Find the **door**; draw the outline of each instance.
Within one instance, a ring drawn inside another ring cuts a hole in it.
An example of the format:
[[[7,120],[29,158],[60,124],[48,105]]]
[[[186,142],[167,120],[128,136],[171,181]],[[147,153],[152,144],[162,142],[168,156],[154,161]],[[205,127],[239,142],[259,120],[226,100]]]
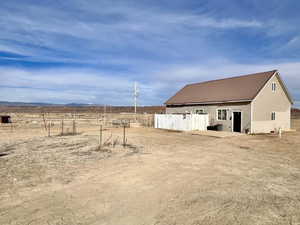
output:
[[[233,112],[233,131],[236,132],[241,132],[241,124],[242,120],[241,116],[242,118],[242,113],[240,112]]]

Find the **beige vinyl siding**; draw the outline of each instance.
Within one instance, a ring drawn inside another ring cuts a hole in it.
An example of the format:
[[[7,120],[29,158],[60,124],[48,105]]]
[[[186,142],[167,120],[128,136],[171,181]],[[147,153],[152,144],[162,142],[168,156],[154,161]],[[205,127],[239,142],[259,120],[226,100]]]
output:
[[[248,101],[248,103],[236,103],[224,104],[204,105],[190,106],[166,107],[166,112],[167,114],[188,113],[196,113],[196,110],[201,110],[202,108],[205,112],[209,114],[209,117],[210,125],[222,124],[223,126],[223,131],[232,131],[232,112],[235,111],[241,111],[242,113],[242,133],[243,131],[244,133],[247,128],[250,132],[251,120],[251,105]],[[217,119],[217,110],[220,109],[228,109],[227,116],[227,120],[223,121]]]
[[[252,103],[253,118],[252,121],[252,133],[268,133],[272,131],[278,130],[280,128],[284,130],[289,130],[290,128],[291,103],[287,96],[281,83],[276,74],[270,79],[266,85],[257,96]],[[276,120],[271,120],[272,116],[272,112],[276,112]],[[272,83],[276,83],[276,91],[272,91]]]

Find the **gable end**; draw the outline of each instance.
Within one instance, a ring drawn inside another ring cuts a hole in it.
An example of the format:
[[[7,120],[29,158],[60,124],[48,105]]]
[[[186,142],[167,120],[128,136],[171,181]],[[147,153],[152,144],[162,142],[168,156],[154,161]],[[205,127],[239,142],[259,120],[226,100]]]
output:
[[[287,88],[278,71],[276,69],[274,73],[274,74],[269,78],[258,92],[255,97],[254,97],[252,101],[256,101],[255,100],[266,87],[267,85],[270,81],[271,80],[276,76],[278,80],[279,81],[282,88],[286,95],[286,96],[292,105],[294,104],[294,102]]]

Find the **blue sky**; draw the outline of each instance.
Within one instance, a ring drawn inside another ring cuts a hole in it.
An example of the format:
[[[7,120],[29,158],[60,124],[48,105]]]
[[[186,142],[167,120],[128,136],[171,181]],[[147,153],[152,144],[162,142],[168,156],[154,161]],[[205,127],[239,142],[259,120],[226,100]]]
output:
[[[195,82],[269,70],[278,69],[286,83],[295,101],[296,106],[300,107],[300,78],[299,74],[300,62],[300,1],[258,0],[233,0],[229,1],[211,0],[154,0],[150,1],[140,0],[112,0],[105,1],[99,0],[46,0],[42,1],[32,0],[0,1],[0,101],[11,101],[66,103],[87,103],[121,105],[131,105],[133,84],[136,80],[140,88],[139,105],[160,105],[186,83]]]

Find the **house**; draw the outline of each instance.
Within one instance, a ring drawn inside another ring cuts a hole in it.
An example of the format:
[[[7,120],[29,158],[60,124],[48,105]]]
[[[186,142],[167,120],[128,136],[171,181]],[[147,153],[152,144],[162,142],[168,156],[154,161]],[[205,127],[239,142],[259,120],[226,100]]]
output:
[[[209,114],[210,122],[211,125],[219,125],[223,131],[228,131],[248,133],[267,133],[281,129],[284,130],[289,130],[291,125],[291,108],[293,100],[286,87],[277,70],[264,72],[223,79],[191,84],[185,86],[172,97],[165,102],[167,114],[184,114],[188,113],[203,114]]]

